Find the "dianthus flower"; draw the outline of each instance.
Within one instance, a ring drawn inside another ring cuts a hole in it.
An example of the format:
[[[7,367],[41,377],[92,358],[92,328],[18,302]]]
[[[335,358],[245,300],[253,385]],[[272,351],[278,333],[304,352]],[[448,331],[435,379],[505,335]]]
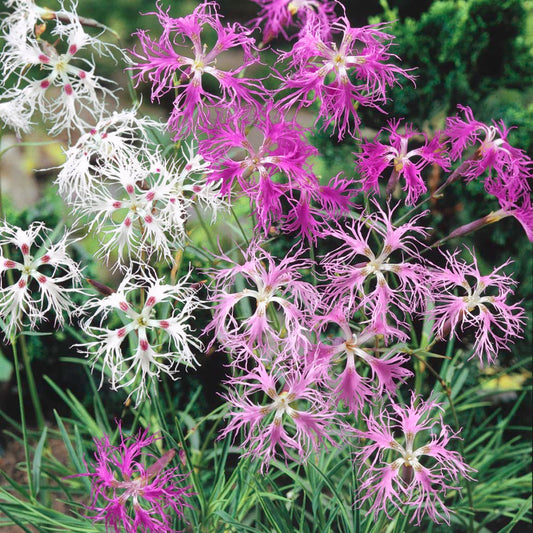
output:
[[[226,256],[219,258],[231,264],[230,268],[210,270],[210,274],[213,281],[212,299],[215,303],[213,318],[205,331],[214,331],[215,337],[224,347],[234,352],[247,356],[251,354],[260,360],[268,360],[274,356],[281,358],[291,355],[295,357],[299,349],[308,345],[306,335],[313,313],[319,302],[318,294],[313,285],[302,280],[301,270],[310,268],[311,262],[301,257],[303,250],[293,249],[279,262],[267,252],[256,242],[253,242],[243,254],[245,260],[242,266]],[[241,319],[239,309],[251,300],[252,310],[249,317]],[[234,288],[242,288],[234,293]]]
[[[329,0],[251,0],[261,7],[258,18],[252,21],[262,27],[263,42],[267,43],[281,34],[286,39],[288,39],[287,29],[292,26],[297,26],[300,30],[305,27],[310,17],[317,17],[325,33],[329,31],[329,27],[335,16],[335,10],[336,2]]]
[[[398,383],[406,380],[412,373],[403,366],[408,359],[399,354],[391,352],[381,357],[377,357],[377,351],[372,355],[373,349],[364,345],[376,342],[379,337],[387,336],[393,333],[402,340],[408,336],[399,331],[392,331],[383,324],[367,327],[359,333],[353,332],[346,317],[346,309],[338,306],[321,319],[323,325],[336,324],[341,330],[341,337],[334,337],[330,344],[320,343],[318,350],[318,362],[326,368],[322,371],[326,373],[325,384],[333,393],[338,402],[342,402],[356,415],[367,403],[373,403],[373,399],[382,397],[386,393],[390,395],[394,394]],[[359,373],[361,362],[370,369],[370,377],[366,377]],[[339,374],[338,370],[339,366],[343,369]]]
[[[90,513],[89,518],[96,523],[104,523],[107,532],[125,533],[171,533],[176,531],[172,528],[175,516],[182,517],[184,507],[191,507],[185,499],[193,495],[190,491],[191,487],[183,484],[188,475],[180,472],[180,467],[167,467],[174,458],[176,452],[172,449],[160,457],[151,451],[151,446],[162,437],[149,435],[148,430],[140,430],[138,434],[125,437],[119,424],[120,444],[113,445],[109,436],[105,435],[102,440],[96,440],[95,463],[90,463],[91,470],[85,476],[90,477],[92,482],[92,504],[86,507]]]
[[[211,163],[212,172],[208,180],[221,183],[221,194],[228,197],[236,187],[251,200],[252,208],[257,218],[257,225],[267,236],[272,224],[280,224],[283,231],[298,231],[311,239],[316,239],[319,214],[311,206],[314,201],[332,218],[350,207],[351,183],[337,175],[327,186],[322,186],[313,172],[308,159],[318,153],[305,137],[306,130],[298,125],[295,120],[288,121],[270,103],[262,110],[251,113],[243,109],[233,112],[219,113],[213,124],[201,129],[208,135],[199,142],[199,150],[203,157]]]
[[[130,396],[135,394],[137,406],[147,395],[147,388],[152,378],[158,378],[162,371],[175,380],[178,365],[192,366],[196,363],[193,350],[202,347],[188,322],[194,311],[202,305],[188,281],[188,275],[174,285],[165,284],[153,270],[147,268],[134,274],[129,268],[116,291],[106,287],[102,292],[106,294],[105,298],[95,297],[88,301],[83,308],[90,315],[83,324],[84,331],[92,341],[78,345],[87,356],[92,358],[93,366],[98,362],[102,367],[102,384],[107,368],[112,389],[127,388]],[[112,323],[109,314],[119,315],[122,322],[115,326],[103,326],[106,321]],[[142,290],[146,294],[143,302],[138,300]],[[128,346],[135,347],[133,353],[128,354]],[[162,350],[165,339],[168,345],[167,351]],[[130,344],[124,342],[129,337]]]
[[[533,177],[532,171],[533,163],[523,151],[511,146],[507,140],[508,130],[502,121],[489,126],[475,120],[471,108],[463,106],[458,106],[465,116],[465,120],[459,116],[447,118],[445,134],[449,137],[451,158],[456,160],[462,157],[466,149],[470,146],[477,146],[474,154],[461,168],[463,176],[468,180],[475,179],[488,172],[485,182],[485,187],[488,192],[498,197],[498,193],[507,193],[507,200],[516,200],[531,189],[528,181]]]
[[[9,248],[9,255],[0,254],[0,315],[7,340],[21,327],[26,316],[32,329],[40,322],[46,320],[46,313],[53,311],[56,325],[62,326],[64,322],[63,312],[71,313],[77,307],[71,298],[72,293],[80,292],[81,272],[76,262],[69,257],[66,251],[70,239],[67,233],[56,243],[51,242],[49,234],[51,231],[42,222],[35,222],[25,231],[4,221],[0,225],[0,246]],[[9,278],[8,271],[13,276],[12,283]]]
[[[148,153],[150,148],[155,149],[154,143],[150,141],[149,132],[154,131],[163,131],[164,125],[147,117],[138,117],[135,109],[113,112],[112,115],[103,117],[92,127],[83,132],[74,145],[69,147],[65,154],[65,161],[61,168],[56,181],[61,197],[70,203],[81,197],[85,198],[93,193],[96,184],[102,181],[101,171],[116,158],[120,161],[131,159],[137,159],[139,154]]]
[[[158,5],[157,17],[164,31],[158,40],[152,40],[146,31],[140,30],[135,34],[139,39],[142,51],[131,51],[138,61],[132,68],[138,81],[149,81],[152,85],[151,97],[154,101],[170,91],[178,90],[179,93],[174,102],[174,108],[168,123],[169,129],[175,132],[177,137],[192,131],[198,122],[209,123],[209,109],[211,105],[233,106],[235,102],[253,102],[249,80],[238,76],[244,68],[258,61],[254,56],[256,49],[253,38],[249,36],[251,31],[236,23],[232,25],[222,25],[215,2],[203,2],[191,14],[181,18],[173,18]],[[243,52],[243,62],[238,68],[225,71],[217,67],[217,59],[222,53],[236,48]],[[217,35],[216,45],[209,50],[202,40],[202,33],[206,27],[213,29]],[[221,92],[220,96],[209,92],[202,86],[206,75],[214,78],[218,84]],[[193,57],[188,57],[192,50]]]
[[[426,514],[432,521],[449,523],[450,511],[444,503],[444,498],[449,491],[460,491],[459,478],[472,479],[470,475],[474,470],[466,464],[458,452],[446,448],[452,439],[457,439],[451,428],[443,423],[442,416],[432,417],[432,410],[442,407],[433,401],[424,402],[413,395],[410,406],[406,407],[393,403],[391,408],[382,408],[377,415],[372,412],[365,418],[367,431],[357,431],[358,437],[371,441],[355,453],[360,465],[359,474],[364,480],[360,485],[358,492],[358,505],[372,502],[368,512],[373,514],[375,519],[383,511],[390,519],[389,508],[394,507],[394,512],[404,513],[406,505],[414,510],[411,521],[419,525],[422,518]],[[397,458],[390,463],[389,454],[400,454]],[[398,429],[401,433],[401,439],[396,434]]]
[[[387,168],[391,168],[387,186],[387,193],[391,194],[401,177],[406,181],[403,190],[407,192],[406,203],[411,205],[415,204],[420,195],[426,192],[427,188],[421,174],[423,169],[429,165],[438,165],[444,170],[450,169],[450,164],[445,153],[445,148],[437,133],[429,140],[427,135],[414,131],[412,125],[406,124],[404,133],[397,132],[402,121],[390,120],[387,128],[383,128],[380,133],[385,132],[389,133],[389,144],[384,144],[378,140],[379,132],[373,142],[365,142],[361,145],[362,151],[357,156],[359,169],[362,175],[362,185],[364,191],[373,190],[379,193],[379,186],[378,181]],[[409,150],[408,146],[409,142],[422,135],[424,140],[422,146]]]
[[[185,237],[185,223],[189,215],[188,208],[195,202],[203,202],[212,206],[222,205],[217,192],[210,186],[189,179],[192,173],[206,171],[206,163],[194,154],[182,168],[156,154],[146,153],[140,160],[124,151],[116,154],[100,171],[102,178],[87,197],[79,197],[74,204],[75,211],[89,218],[91,228],[97,228],[103,243],[98,254],[109,259],[113,251],[118,250],[118,266],[122,266],[124,256],[140,260],[153,255],[170,261],[174,251],[182,247]]]
[[[412,218],[409,222],[397,227],[392,224],[393,209],[387,213],[375,204],[378,209],[376,213],[364,213],[357,219],[346,223],[346,228],[341,227],[325,231],[324,236],[340,240],[342,244],[327,254],[322,262],[328,284],[324,288],[325,297],[330,302],[340,302],[348,307],[350,312],[355,309],[362,309],[371,324],[386,324],[391,320],[399,326],[403,324],[402,316],[397,316],[394,312],[395,307],[403,314],[411,314],[424,308],[429,289],[427,285],[428,274],[419,259],[417,248],[420,244],[418,238],[426,235],[424,228],[416,223],[425,213]],[[369,242],[372,232],[383,243],[378,253],[374,252]],[[394,255],[399,257],[394,261]]]
[[[341,41],[339,46],[333,41],[324,42],[322,26],[318,20],[311,19],[290,52],[280,54],[280,60],[289,60],[289,68],[294,70],[284,82],[282,87],[293,91],[281,100],[285,109],[295,105],[299,108],[308,106],[317,101],[321,104],[317,120],[323,119],[325,128],[331,124],[338,132],[338,139],[342,138],[346,132],[353,133],[359,129],[360,120],[357,111],[358,105],[371,106],[379,109],[387,100],[386,92],[387,88],[398,83],[396,78],[400,75],[412,81],[412,76],[405,70],[389,62],[395,56],[389,52],[393,36],[381,31],[381,25],[366,26],[361,28],[351,28],[347,17],[340,17],[331,25],[332,33],[341,35]]]
[[[228,424],[221,434],[222,438],[232,433],[242,432],[244,439],[240,446],[244,451],[242,455],[258,458],[262,461],[261,470],[268,469],[269,464],[276,454],[281,454],[285,459],[305,461],[312,450],[317,451],[326,443],[335,444],[328,432],[335,424],[335,414],[330,412],[321,392],[313,388],[316,378],[311,366],[305,371],[276,367],[268,371],[260,362],[255,369],[246,372],[242,377],[233,377],[228,383],[230,390],[224,397],[230,405],[229,420]],[[268,403],[256,403],[256,394],[261,394]]]
[[[511,277],[499,272],[511,262],[509,261],[494,269],[490,274],[484,275],[480,273],[476,258],[472,252],[472,262],[468,263],[458,257],[459,252],[443,252],[446,259],[446,266],[432,272],[431,278],[434,307],[428,312],[435,319],[434,330],[441,338],[453,334],[458,335],[468,329],[474,330],[475,338],[473,357],[477,356],[482,364],[486,362],[493,363],[501,350],[508,350],[511,343],[520,336],[524,319],[524,311],[519,305],[506,303],[508,297],[513,295],[513,287],[517,284]]]
[[[95,67],[91,60],[79,56],[83,50],[111,55],[111,46],[86,33],[76,13],[61,11],[61,18],[56,11],[43,10],[37,11],[34,18],[45,21],[42,25],[26,28],[26,34],[21,29],[20,24],[14,28],[4,23],[3,27],[6,44],[0,56],[0,61],[3,77],[2,85],[8,81],[14,79],[14,86],[2,94],[1,103],[11,102],[12,106],[24,109],[24,115],[31,117],[37,108],[45,119],[51,123],[50,135],[56,135],[62,131],[87,127],[86,114],[95,118],[101,116],[105,109],[105,97],[117,98],[107,86],[108,82],[94,74]],[[54,25],[50,32],[50,42],[43,37],[47,29],[47,20],[54,18]],[[17,2],[16,8],[25,10],[30,4]],[[29,130],[30,125],[29,121],[24,127],[17,127],[19,131]],[[24,17],[12,17],[13,25]],[[7,116],[6,124],[14,126],[13,121]]]

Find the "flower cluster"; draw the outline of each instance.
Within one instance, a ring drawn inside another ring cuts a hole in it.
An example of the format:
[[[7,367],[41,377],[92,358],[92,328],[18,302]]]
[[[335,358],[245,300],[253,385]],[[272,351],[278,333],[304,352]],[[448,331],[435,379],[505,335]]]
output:
[[[533,243],[533,210],[530,193],[531,187],[530,183],[533,177],[533,162],[524,152],[510,145],[507,140],[508,130],[501,121],[490,126],[475,120],[471,108],[463,106],[459,106],[465,117],[457,116],[448,118],[445,133],[449,138],[451,159],[457,160],[464,156],[469,147],[476,146],[475,152],[460,165],[457,171],[469,181],[487,174],[484,180],[485,191],[497,199],[501,209],[487,217],[486,224],[508,216],[513,216],[523,227],[529,239]]]
[[[410,405],[401,404],[414,369],[409,355],[424,354],[424,366],[440,341],[454,334],[481,364],[492,363],[522,334],[525,313],[519,303],[512,303],[515,281],[503,272],[509,261],[484,275],[473,252],[468,260],[442,246],[446,241],[506,216],[515,216],[533,241],[533,211],[530,198],[531,160],[507,141],[508,130],[502,122],[488,126],[474,119],[471,109],[459,106],[463,116],[447,117],[445,131],[428,134],[402,119],[391,119],[373,140],[359,141],[355,176],[318,176],[316,158],[320,155],[310,129],[302,127],[302,110],[318,109],[314,125],[332,129],[338,140],[361,133],[360,106],[383,110],[391,86],[415,79],[392,52],[393,38],[382,24],[353,28],[339,2],[328,0],[254,0],[261,10],[250,26],[224,23],[215,2],[203,1],[189,15],[177,18],[158,2],[154,13],[161,28],[159,38],[140,29],[129,67],[137,84],[150,83],[152,102],[173,94],[172,110],[166,125],[175,143],[164,139],[164,124],[138,114],[139,106],[112,113],[107,104],[117,99],[97,71],[91,53],[113,55],[114,49],[86,31],[86,26],[102,27],[64,7],[54,11],[36,6],[31,0],[9,0],[10,13],[0,25],[5,46],[0,53],[1,88],[9,86],[0,97],[0,118],[18,133],[29,131],[36,109],[49,122],[51,136],[67,130],[70,138],[55,184],[77,222],[97,235],[97,256],[122,278],[115,290],[94,279],[87,282],[100,293],[77,308],[71,298],[81,283],[81,270],[67,254],[68,233],[55,244],[44,224],[34,223],[26,231],[2,221],[0,228],[0,322],[8,339],[27,322],[32,328],[53,313],[58,326],[64,323],[63,313],[82,313],[80,350],[114,390],[124,389],[137,408],[156,391],[159,379],[176,379],[179,367],[193,367],[202,348],[199,285],[190,284],[190,267],[181,267],[184,252],[214,259],[204,272],[212,316],[202,332],[210,354],[220,349],[228,356],[225,398],[228,422],[219,438],[242,436],[242,455],[260,459],[262,473],[277,459],[300,461],[335,446],[354,446],[360,480],[356,503],[373,515],[409,512],[416,525],[427,515],[432,521],[451,523],[446,497],[474,472],[454,448],[459,437],[443,422],[444,410],[435,397],[427,401],[412,393]],[[160,439],[144,431],[125,438],[119,424],[120,445],[108,436],[96,443],[96,462],[87,476],[94,482],[90,518],[110,531],[171,531],[191,495],[178,468],[168,468],[176,452],[154,454]],[[453,162],[458,164],[432,198],[461,177],[483,181],[486,192],[498,199],[501,210],[457,229],[433,245],[424,212],[415,211],[425,203],[427,168],[449,173]],[[223,235],[218,241],[220,252],[204,252],[189,245],[191,210],[207,206],[213,216],[242,197],[247,198],[253,234],[249,240],[240,224],[246,245],[235,244],[229,252]],[[251,76],[266,44],[279,37],[289,38],[294,27],[296,37],[285,51],[272,51],[278,58],[268,84]],[[385,207],[376,196],[359,208],[358,193],[379,192],[384,177],[388,199]],[[225,58],[237,56],[241,61],[230,67]],[[292,246],[275,237],[284,232]],[[263,43],[256,44],[255,33],[261,31]],[[391,196],[404,198],[393,206]]]

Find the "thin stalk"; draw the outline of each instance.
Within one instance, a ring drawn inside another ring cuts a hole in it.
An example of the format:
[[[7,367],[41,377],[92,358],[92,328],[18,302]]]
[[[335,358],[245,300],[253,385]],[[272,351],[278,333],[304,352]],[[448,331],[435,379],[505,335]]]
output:
[[[247,246],[249,246],[250,243],[242,226],[239,219],[236,214],[234,210],[233,206],[230,206],[231,214],[232,212],[233,217],[235,220],[240,231]]]
[[[37,425],[41,432],[44,427],[44,417],[32,370],[31,367],[31,363],[26,341],[24,335],[19,335],[20,346],[22,355],[22,359],[26,375],[27,383],[29,388],[31,400],[34,408]]]
[[[194,209],[198,217],[201,226],[204,231],[209,242],[210,246],[214,253],[217,249],[217,247],[213,239],[212,235],[201,214],[197,205],[195,203],[194,208]]]
[[[19,366],[19,362],[17,349],[15,339],[12,339],[14,363],[17,385],[19,403],[21,422],[22,434],[24,445],[25,458],[30,498],[34,504],[36,502],[34,492],[34,487],[32,475],[32,470],[30,460],[30,454],[29,445],[26,427],[26,420],[23,402],[23,394],[22,383]]]
[[[451,394],[451,388],[434,368],[413,351],[411,354],[415,356],[419,361],[423,361],[426,367],[439,381],[447,396],[454,421],[455,427],[458,432],[461,429],[456,409]],[[467,491],[467,495],[470,511],[474,513],[473,495],[471,485],[469,480],[465,477],[465,483]],[[469,515],[469,531],[473,533],[474,529],[473,514]],[[465,457],[464,439],[459,439],[459,445],[462,456]]]

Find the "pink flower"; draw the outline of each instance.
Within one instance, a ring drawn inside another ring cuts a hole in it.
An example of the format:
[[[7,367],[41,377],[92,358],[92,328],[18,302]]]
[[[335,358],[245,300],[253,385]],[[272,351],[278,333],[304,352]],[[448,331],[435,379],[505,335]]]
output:
[[[509,345],[520,335],[524,321],[524,310],[517,304],[507,304],[506,301],[513,292],[512,287],[517,284],[511,277],[498,272],[508,265],[508,261],[487,275],[481,275],[475,255],[471,252],[472,264],[458,258],[459,250],[453,253],[443,252],[446,259],[446,267],[435,270],[432,274],[432,293],[434,297],[434,308],[428,312],[435,319],[434,332],[443,338],[453,333],[458,337],[458,331],[463,332],[467,329],[473,329],[475,336],[474,350],[472,357],[477,356],[482,364],[486,362],[493,363],[500,350],[509,350]]]
[[[346,317],[346,310],[339,306],[335,308],[320,321],[324,324],[337,324],[341,330],[341,336],[334,338],[331,344],[327,345],[322,343],[319,347],[319,363],[326,365],[326,374],[334,373],[335,377],[327,376],[325,380],[326,387],[331,390],[336,398],[341,401],[355,414],[361,411],[363,407],[369,403],[373,403],[373,399],[377,397],[383,397],[384,393],[394,395],[397,384],[413,374],[403,366],[408,359],[397,353],[390,352],[382,357],[377,357],[376,351],[372,356],[372,348],[364,345],[375,343],[378,337],[388,333],[384,327],[379,325],[371,326],[356,334],[351,328]],[[370,368],[370,377],[365,377],[358,372],[362,363]],[[398,332],[402,339],[407,337]],[[339,374],[337,369],[342,370]]]
[[[309,345],[305,334],[310,324],[314,310],[318,307],[319,298],[316,289],[309,283],[302,281],[301,270],[311,267],[311,262],[301,257],[303,250],[293,249],[279,262],[267,252],[256,242],[252,242],[247,250],[243,252],[245,262],[241,265],[226,256],[219,258],[233,265],[224,269],[213,269],[209,272],[214,284],[212,298],[216,305],[212,320],[205,331],[214,331],[215,337],[226,348],[236,353],[247,356],[251,354],[259,360],[270,360],[274,357],[283,358],[289,355],[296,356],[301,348]],[[239,318],[243,314],[238,310],[251,303],[251,312],[247,318]]]
[[[178,94],[174,102],[174,108],[168,123],[169,128],[176,133],[176,138],[193,130],[198,122],[209,123],[209,109],[211,105],[233,106],[235,101],[253,103],[249,80],[239,77],[239,73],[248,66],[258,61],[253,55],[256,50],[253,39],[250,35],[251,31],[238,24],[224,26],[217,11],[217,4],[213,2],[204,2],[196,7],[192,14],[179,18],[173,18],[158,5],[157,17],[163,29],[163,33],[158,40],[151,39],[146,31],[140,29],[136,34],[140,41],[141,51],[131,51],[138,61],[131,69],[139,72],[134,76],[139,81],[149,81],[152,85],[151,100],[158,100],[166,93],[177,90]],[[224,71],[217,67],[217,60],[223,52],[238,47],[243,54],[243,63],[236,69]],[[214,78],[219,85],[221,97],[209,92],[202,86],[206,76]],[[217,35],[217,40],[214,46],[209,50],[202,40],[206,28],[213,29]],[[192,52],[193,57],[188,56]]]
[[[380,131],[390,133],[389,144],[384,144],[376,138],[371,142],[363,142],[362,147],[362,152],[357,155],[359,169],[363,177],[362,182],[364,191],[372,190],[379,192],[378,179],[383,176],[386,169],[391,168],[386,192],[390,195],[401,177],[406,181],[403,190],[407,192],[406,203],[411,205],[415,204],[420,195],[426,192],[427,188],[421,174],[423,169],[429,165],[436,164],[445,170],[449,170],[450,164],[444,152],[446,147],[441,143],[438,132],[429,140],[427,135],[414,131],[411,124],[405,124],[405,131],[402,135],[398,131],[401,121],[390,120],[389,127]],[[408,145],[411,140],[422,134],[425,142],[418,148],[409,150]]]
[[[148,434],[148,430],[140,430],[138,434],[124,437],[119,423],[120,444],[115,446],[107,434],[101,441],[95,440],[96,447],[95,462],[90,465],[94,471],[83,475],[92,478],[92,503],[87,509],[94,514],[88,517],[95,523],[104,523],[107,531],[133,533],[142,532],[146,533],[175,532],[172,526],[175,515],[182,517],[184,507],[191,507],[185,500],[192,495],[190,486],[183,486],[183,482],[187,475],[180,472],[180,467],[165,468],[174,459],[175,451],[171,449],[160,457],[150,452],[150,446],[162,438]]]
[[[324,286],[327,302],[340,302],[349,308],[349,312],[360,309],[364,312],[370,324],[386,326],[391,319],[400,329],[403,325],[402,315],[410,314],[424,308],[428,290],[427,281],[428,275],[418,256],[419,236],[426,236],[426,231],[416,223],[426,213],[413,217],[411,221],[397,227],[392,224],[392,216],[394,209],[385,212],[375,203],[378,211],[374,213],[363,213],[357,218],[346,223],[346,227],[339,227],[325,231],[324,235],[340,240],[341,244],[325,256],[322,262],[328,284]],[[374,252],[372,234],[380,241],[381,246],[378,252]],[[394,312],[400,310],[400,317]]]
[[[389,62],[394,56],[389,51],[393,36],[380,31],[381,25],[352,28],[346,17],[340,17],[331,25],[332,33],[340,33],[340,45],[328,40],[324,40],[322,26],[318,19],[311,19],[290,52],[280,54],[280,60],[288,60],[289,66],[293,71],[284,82],[284,87],[293,93],[281,99],[285,109],[295,105],[299,108],[310,106],[315,100],[321,104],[317,120],[324,119],[324,129],[331,124],[338,132],[338,139],[342,138],[346,132],[353,133],[359,129],[360,120],[356,110],[359,105],[374,107],[378,109],[387,101],[386,91],[388,87],[398,83],[396,78],[401,75],[410,80],[414,79],[407,71]]]
[[[230,391],[225,397],[230,406],[229,421],[220,438],[232,433],[242,432],[244,439],[240,446],[244,451],[242,455],[259,458],[262,462],[261,470],[267,469],[271,460],[279,453],[287,460],[305,461],[312,450],[317,451],[326,442],[335,445],[328,433],[335,424],[335,416],[328,409],[322,393],[312,387],[316,380],[312,366],[303,372],[294,368],[286,369],[276,366],[269,371],[260,362],[257,367],[240,377],[233,377],[228,383]],[[258,394],[262,397],[258,404],[256,399]]]
[[[467,180],[475,179],[488,172],[485,182],[486,191],[498,198],[503,194],[507,201],[516,201],[531,189],[528,182],[532,177],[532,161],[524,152],[510,145],[507,140],[508,130],[501,121],[490,126],[475,120],[471,108],[463,106],[457,106],[465,114],[465,120],[459,116],[447,118],[445,134],[450,138],[450,154],[453,160],[461,158],[468,146],[475,146],[476,150],[473,156],[467,160],[463,173]]]
[[[432,521],[449,523],[450,512],[443,500],[448,491],[461,489],[458,485],[460,477],[472,479],[470,475],[474,470],[465,463],[459,453],[446,448],[451,439],[458,438],[442,420],[442,415],[432,419],[431,412],[436,408],[442,409],[440,405],[432,401],[424,402],[413,395],[410,407],[404,407],[394,403],[388,408],[384,408],[376,415],[372,412],[365,418],[367,431],[357,431],[358,437],[371,441],[355,453],[360,465],[358,474],[364,476],[358,492],[358,504],[372,503],[367,513],[372,513],[376,519],[380,512],[384,512],[390,518],[389,513],[391,506],[395,508],[394,512],[404,513],[405,505],[414,509],[411,521],[419,525],[423,516],[427,514]],[[403,438],[398,438],[395,434],[399,430]],[[398,458],[389,462],[394,455]]]
[[[305,26],[309,18],[317,17],[324,31],[329,33],[329,27],[334,18],[336,2],[331,0],[252,0],[261,7],[258,18],[252,21],[262,26],[263,42],[267,43],[281,34],[286,39],[288,39],[287,29],[292,26],[296,26],[301,29]]]

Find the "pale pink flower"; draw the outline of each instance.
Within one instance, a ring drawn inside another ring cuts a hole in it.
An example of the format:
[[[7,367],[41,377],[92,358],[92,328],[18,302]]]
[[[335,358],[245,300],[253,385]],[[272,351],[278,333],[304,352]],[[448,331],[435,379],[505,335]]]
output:
[[[330,435],[335,425],[335,414],[329,411],[322,393],[313,387],[316,377],[311,366],[305,371],[300,371],[295,368],[285,369],[277,366],[268,370],[260,363],[252,370],[246,371],[242,377],[233,377],[228,383],[230,390],[224,397],[230,405],[229,420],[228,424],[221,434],[221,439],[231,433],[241,433],[244,438],[240,446],[244,451],[242,455],[257,458],[262,461],[261,470],[268,469],[270,461],[277,455],[281,455],[286,460],[305,461],[312,451],[317,451],[326,443],[335,444]],[[261,399],[256,399],[259,394]]]
[[[426,236],[425,229],[416,223],[425,213],[415,216],[408,222],[396,227],[392,223],[393,209],[386,212],[380,208],[378,204],[374,204],[379,211],[372,213],[365,213],[346,223],[345,227],[339,227],[325,231],[323,236],[336,238],[342,243],[327,254],[322,261],[328,284],[324,286],[323,292],[328,302],[340,302],[348,307],[350,313],[358,309],[362,310],[370,324],[387,324],[391,322],[401,329],[405,314],[411,314],[424,309],[429,290],[427,273],[418,256],[419,238]],[[372,233],[379,242],[379,251],[372,250],[375,246]]]
[[[30,328],[35,328],[38,323],[44,321],[48,312],[53,312],[55,324],[61,327],[65,321],[63,313],[70,313],[77,308],[72,299],[72,293],[84,293],[79,288],[81,280],[81,270],[75,261],[70,258],[65,249],[71,241],[68,232],[57,242],[51,242],[50,231],[42,222],[33,222],[26,231],[3,221],[0,226],[0,245],[9,251],[9,257],[0,252],[0,315],[7,341],[23,326],[24,318],[28,318]],[[13,283],[8,282],[7,271],[12,271]]]
[[[325,366],[324,371],[325,375],[324,384],[333,394],[337,401],[343,403],[355,414],[361,412],[362,408],[370,403],[374,403],[374,398],[382,398],[385,394],[394,395],[398,383],[404,382],[412,373],[404,367],[407,358],[393,351],[378,356],[379,352],[372,349],[378,338],[391,334],[390,328],[378,324],[367,327],[357,334],[353,331],[346,317],[346,310],[338,305],[329,313],[320,319],[324,327],[335,323],[341,330],[341,336],[332,338],[331,342],[327,344],[323,342],[318,345],[318,363]],[[362,365],[370,368],[370,376],[365,377],[360,373]],[[399,331],[394,331],[395,335],[404,341],[408,336]]]
[[[375,519],[383,512],[390,518],[391,511],[405,513],[406,506],[414,511],[410,521],[419,525],[423,516],[427,515],[432,521],[450,523],[450,511],[443,500],[449,491],[460,491],[460,478],[472,479],[470,475],[474,470],[466,464],[458,452],[446,448],[453,439],[458,439],[449,426],[444,424],[441,415],[434,417],[431,411],[443,408],[432,400],[425,402],[413,395],[410,406],[405,407],[394,403],[375,414],[371,411],[365,418],[367,430],[356,430],[357,436],[370,442],[362,442],[356,456],[359,463],[359,475],[363,480],[358,489],[357,502],[360,506],[371,503],[368,513],[372,513]]]
[[[225,256],[218,258],[233,265],[227,268],[209,270],[213,282],[212,297],[215,307],[212,320],[205,331],[214,331],[215,337],[212,342],[218,341],[227,349],[239,355],[247,356],[252,355],[260,360],[269,360],[275,357],[281,359],[288,356],[297,357],[300,349],[308,346],[309,342],[306,336],[313,314],[319,303],[318,293],[313,285],[302,280],[301,270],[311,267],[311,261],[302,258],[303,250],[293,248],[283,259],[278,260],[266,251],[256,242],[252,242],[247,250],[243,251],[244,263],[240,264]],[[252,306],[248,316],[243,319],[240,309],[247,309],[246,304]]]
[[[486,362],[493,363],[501,350],[508,350],[511,343],[520,336],[525,319],[523,309],[517,303],[507,304],[508,298],[513,295],[513,287],[517,284],[510,276],[499,272],[510,264],[509,260],[485,276],[480,273],[475,255],[471,252],[472,261],[468,262],[459,258],[459,250],[453,253],[443,252],[446,262],[445,267],[433,270],[431,278],[434,306],[428,313],[435,319],[434,332],[444,338],[451,334],[458,336],[468,330],[473,330],[475,337],[474,349],[472,357],[477,356],[482,364]]]

